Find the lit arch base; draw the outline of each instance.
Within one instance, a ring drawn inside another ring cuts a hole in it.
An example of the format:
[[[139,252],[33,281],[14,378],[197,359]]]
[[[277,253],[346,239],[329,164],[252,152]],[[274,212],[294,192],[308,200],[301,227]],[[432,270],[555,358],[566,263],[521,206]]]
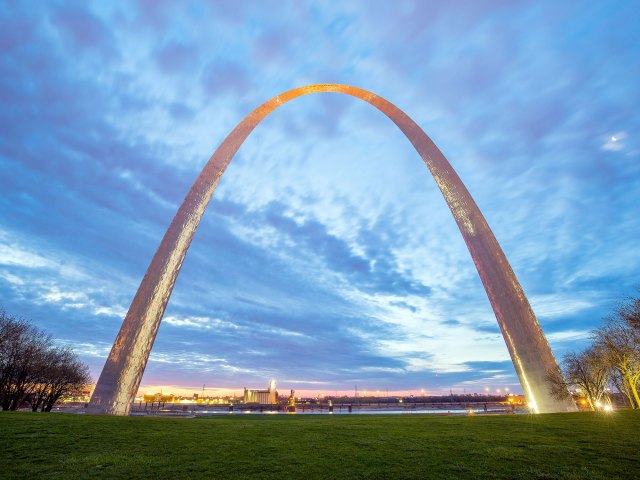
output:
[[[568,392],[566,398],[559,400],[550,395],[546,380],[548,372],[558,372],[559,368],[531,307],[502,250],[477,206],[455,171],[443,155],[421,128],[402,111],[386,100],[364,89],[338,84],[318,84],[293,89],[278,95],[260,106],[247,116],[225,139],[202,170],[175,216],[154,256],[128,311],[98,381],[89,405],[88,413],[119,415],[127,415],[136,394],[165,309],[187,251],[203,214],[224,171],[244,140],[268,114],[283,104],[303,95],[321,92],[335,92],[354,96],[376,107],[396,124],[413,145],[429,169],[441,191],[457,223],[482,280],[531,410],[542,412],[572,411],[576,408]]]

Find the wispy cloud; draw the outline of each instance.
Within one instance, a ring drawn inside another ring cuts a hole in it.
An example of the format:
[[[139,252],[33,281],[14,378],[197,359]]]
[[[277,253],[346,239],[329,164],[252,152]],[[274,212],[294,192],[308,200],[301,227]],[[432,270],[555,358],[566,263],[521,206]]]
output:
[[[566,330],[564,331],[560,331],[554,332],[547,334],[547,337],[550,342],[570,342],[578,340],[584,340],[590,337],[590,330]]]
[[[616,5],[573,2],[375,2],[365,9],[356,1],[327,6],[302,3],[273,15],[273,5],[262,2],[193,2],[188,6],[166,2],[73,2],[0,6],[0,172],[0,298],[6,310],[33,317],[37,324],[73,344],[97,373],[160,239],[200,169],[228,132],[257,105],[288,88],[309,83],[338,82],[360,86],[387,97],[418,122],[448,157],[475,198],[511,262],[553,347],[562,351],[583,346],[587,333],[622,295],[633,292],[640,260],[635,253],[639,229],[636,192],[640,191],[638,83],[635,1]],[[422,160],[390,121],[370,106],[338,94],[303,97],[271,114],[245,142],[222,179],[188,253],[144,377],[148,385],[238,385],[270,376],[306,379],[304,385],[351,389],[355,383],[385,386],[396,390],[494,385],[514,378],[507,351],[469,254],[444,201]]]
[[[612,151],[616,152],[624,149],[627,136],[626,132],[622,131],[611,135],[606,138],[605,142],[601,145],[601,149],[605,151]]]

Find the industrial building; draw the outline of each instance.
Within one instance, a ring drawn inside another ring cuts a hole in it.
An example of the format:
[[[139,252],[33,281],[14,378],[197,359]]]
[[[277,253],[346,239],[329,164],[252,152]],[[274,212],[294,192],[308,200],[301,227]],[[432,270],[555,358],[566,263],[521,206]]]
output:
[[[272,379],[269,384],[269,388],[266,390],[253,390],[244,388],[244,403],[247,404],[251,403],[255,403],[263,405],[272,405],[278,403],[278,394],[276,390],[276,382]]]

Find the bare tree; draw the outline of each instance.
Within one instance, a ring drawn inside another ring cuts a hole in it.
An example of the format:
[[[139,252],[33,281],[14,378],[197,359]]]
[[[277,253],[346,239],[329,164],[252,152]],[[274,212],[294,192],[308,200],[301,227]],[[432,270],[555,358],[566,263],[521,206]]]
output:
[[[22,349],[21,348],[22,342],[26,335],[29,328],[28,323],[20,319],[6,315],[4,311],[0,311],[0,406],[4,409],[8,409],[12,400],[11,393],[11,387],[14,378],[17,374],[18,364]]]
[[[581,353],[570,353],[565,356],[563,362],[563,375],[558,372],[550,372],[547,376],[551,392],[555,396],[561,395],[564,390],[569,387],[579,388],[583,392],[592,410],[605,393],[607,385],[611,385],[625,396],[631,408],[640,408],[640,298],[629,297],[614,310],[613,314],[605,318],[604,325],[592,331],[592,346]]]
[[[0,310],[0,406],[4,410],[17,410],[27,399],[30,403],[33,411],[49,411],[60,398],[75,393],[91,382],[88,367],[80,361],[69,347],[56,347],[52,337],[21,319],[9,316]]]
[[[635,356],[636,362],[630,362],[633,364],[640,360],[640,297],[633,297],[629,296],[615,310],[612,316],[606,319],[608,323],[617,325],[623,329],[630,329],[625,334],[630,344],[635,345]],[[612,382],[619,391],[624,394],[632,408],[640,407],[637,397],[634,393],[640,392],[640,379],[635,382],[635,391],[627,376],[614,368],[612,371]],[[634,352],[631,352],[632,357]]]
[[[2,348],[0,355],[0,364],[2,364],[2,382],[0,386],[0,406],[5,410],[16,410],[31,393],[39,381],[47,351],[53,347],[53,340],[51,336],[46,334],[23,320],[8,316],[2,313],[3,320],[0,332]]]
[[[554,369],[547,372],[546,376],[547,384],[550,394],[555,398],[559,400],[565,399],[567,395],[570,395],[570,386],[565,379],[563,374],[560,369]]]
[[[640,397],[638,391],[638,384],[640,380],[640,331],[633,329],[618,317],[608,317],[607,324],[594,331],[594,344],[601,350],[605,364],[617,372],[617,379],[623,386],[622,392],[628,390],[635,403],[633,408],[640,408]]]
[[[558,372],[554,374],[550,372],[547,376],[550,388],[551,394],[557,397],[566,395],[567,388],[573,388],[583,393],[588,403],[591,410],[595,410],[597,405],[603,398],[606,394],[606,389],[610,379],[609,367],[603,363],[601,353],[597,347],[591,347],[579,353],[572,352],[565,355],[562,362],[563,376]]]
[[[635,400],[629,386],[622,375],[616,370],[612,368],[610,368],[611,383],[614,388],[623,395],[627,402],[629,406],[633,409],[636,407]]]
[[[50,374],[50,370],[60,361],[59,357],[60,357],[58,349],[51,349],[42,356],[44,357],[39,372],[38,379],[29,395],[29,402],[31,405],[32,411],[36,412],[41,408],[47,396],[48,388],[48,378]]]
[[[85,388],[87,384],[91,383],[91,379],[88,366],[79,360],[76,355],[69,348],[64,348],[57,351],[57,361],[48,368],[45,378],[45,393],[42,399],[42,412],[49,412],[60,398],[67,396],[72,396],[76,395]]]
[[[632,298],[634,297],[628,297],[625,302],[618,306],[614,313],[614,317],[618,317],[623,322],[631,328],[640,333],[640,297]]]

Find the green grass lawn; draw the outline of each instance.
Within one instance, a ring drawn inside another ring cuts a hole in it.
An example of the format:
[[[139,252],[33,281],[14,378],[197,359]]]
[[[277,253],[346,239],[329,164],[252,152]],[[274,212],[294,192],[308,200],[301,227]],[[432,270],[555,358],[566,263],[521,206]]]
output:
[[[74,478],[217,479],[261,478],[270,479],[491,479],[640,479],[640,412],[626,411],[609,415],[582,413],[570,414],[485,416],[371,415],[225,415],[205,418],[104,417],[83,415],[0,412],[0,479]]]

